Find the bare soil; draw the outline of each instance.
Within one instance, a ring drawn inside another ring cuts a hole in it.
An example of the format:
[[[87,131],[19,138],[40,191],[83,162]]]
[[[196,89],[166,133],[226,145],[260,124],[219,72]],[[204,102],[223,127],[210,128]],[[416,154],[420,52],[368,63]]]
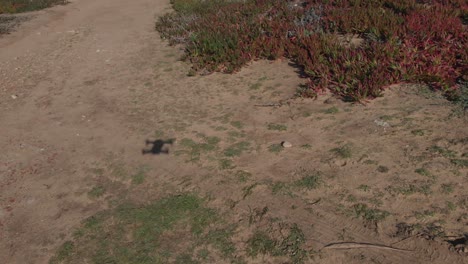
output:
[[[219,210],[228,222],[237,225],[234,240],[241,255],[251,234],[277,220],[296,225],[305,233],[307,249],[315,254],[307,263],[468,263],[466,240],[461,239],[468,231],[467,157],[468,149],[467,117],[439,95],[416,85],[399,85],[389,88],[384,96],[365,105],[343,102],[330,95],[322,95],[317,100],[301,99],[288,100],[276,107],[262,106],[276,103],[293,96],[297,87],[304,82],[296,68],[286,61],[257,61],[233,75],[218,74],[188,77],[190,65],[179,60],[184,52],[178,47],[169,47],[154,30],[155,17],[171,11],[169,1],[133,0],[77,0],[67,5],[36,12],[14,32],[0,37],[0,209],[0,258],[9,263],[47,263],[62,243],[70,239],[83,220],[125,199],[143,203],[172,194],[192,192],[208,198],[208,206]],[[377,246],[340,248],[324,246],[342,242],[365,243],[407,250],[397,251]],[[244,256],[247,263],[290,263],[283,258]],[[292,143],[291,149],[277,146],[283,141]],[[300,181],[313,174],[316,182]]]

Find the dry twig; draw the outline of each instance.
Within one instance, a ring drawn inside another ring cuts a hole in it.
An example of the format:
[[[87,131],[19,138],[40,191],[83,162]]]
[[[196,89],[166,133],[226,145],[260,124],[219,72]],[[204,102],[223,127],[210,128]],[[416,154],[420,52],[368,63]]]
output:
[[[366,248],[370,248],[383,249],[397,251],[406,252],[410,252],[411,250],[402,249],[396,248],[389,246],[376,244],[368,243],[348,242],[342,242],[340,243],[332,243],[325,246],[322,248],[331,249],[349,249]]]

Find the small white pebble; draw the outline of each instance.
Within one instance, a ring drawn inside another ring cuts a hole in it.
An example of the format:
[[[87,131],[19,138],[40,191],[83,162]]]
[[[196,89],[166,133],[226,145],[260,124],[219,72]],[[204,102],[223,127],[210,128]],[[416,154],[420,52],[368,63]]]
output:
[[[378,119],[376,119],[375,121],[374,119],[374,123],[378,125],[379,126],[386,128],[386,127],[390,127],[390,124],[382,120]]]
[[[291,148],[292,147],[292,143],[291,143],[287,141],[284,141],[280,144],[285,148]]]
[[[12,100],[13,99],[17,99],[19,97],[16,95],[11,95]]]

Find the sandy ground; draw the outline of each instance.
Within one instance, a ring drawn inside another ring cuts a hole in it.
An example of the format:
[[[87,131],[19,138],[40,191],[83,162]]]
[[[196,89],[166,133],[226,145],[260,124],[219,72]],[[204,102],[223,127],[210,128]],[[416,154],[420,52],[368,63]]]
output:
[[[310,263],[468,263],[466,245],[451,245],[450,241],[461,237],[468,232],[467,168],[456,161],[466,160],[468,139],[467,119],[441,97],[416,86],[401,85],[388,90],[385,96],[365,105],[345,103],[325,94],[316,99],[295,99],[276,107],[264,107],[255,105],[274,103],[292,96],[298,85],[305,82],[287,61],[255,62],[234,75],[213,74],[208,76],[187,77],[190,66],[179,59],[183,53],[179,47],[169,47],[154,30],[155,17],[170,11],[169,1],[133,0],[76,0],[69,4],[37,12],[11,34],[0,36],[0,181],[0,258],[9,263],[46,263],[56,250],[87,217],[112,206],[112,201],[119,198],[146,201],[180,192],[194,192],[211,197],[209,205],[225,213],[228,220],[240,225],[236,238],[241,249],[254,227],[245,223],[253,210],[269,207],[266,219],[279,218],[289,223],[296,223],[306,235],[308,247],[320,253]],[[322,249],[325,245],[345,241],[390,245],[410,251],[391,251],[383,249]],[[166,144],[169,153],[141,155],[147,140],[164,140],[175,139],[174,144]],[[320,188],[310,189],[291,188],[291,183],[310,173],[321,174]],[[207,137],[216,137],[221,141],[215,150],[195,151],[184,145],[189,139],[200,143]],[[388,212],[388,216],[378,223],[355,212],[359,204]],[[89,196],[89,190],[98,185],[106,186],[106,194],[97,200]],[[132,178],[142,167],[147,171],[143,185],[132,184]],[[288,263],[273,259],[246,259],[253,263]],[[294,146],[285,149],[273,147],[286,139]],[[228,153],[237,142],[241,150],[237,153]],[[417,224],[419,232],[403,227]],[[239,180],[239,172],[247,176]]]

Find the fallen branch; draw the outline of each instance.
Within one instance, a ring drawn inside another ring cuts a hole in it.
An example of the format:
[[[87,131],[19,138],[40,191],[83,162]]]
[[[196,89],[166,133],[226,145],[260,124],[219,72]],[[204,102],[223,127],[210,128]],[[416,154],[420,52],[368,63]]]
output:
[[[370,248],[383,249],[396,251],[405,252],[409,252],[413,250],[409,250],[396,248],[389,246],[376,244],[368,243],[347,242],[342,242],[340,243],[332,243],[327,245],[322,248],[325,249],[351,249],[366,248]]]
[[[283,105],[282,103],[269,103],[265,104],[257,104],[253,106],[260,107],[279,107]]]

